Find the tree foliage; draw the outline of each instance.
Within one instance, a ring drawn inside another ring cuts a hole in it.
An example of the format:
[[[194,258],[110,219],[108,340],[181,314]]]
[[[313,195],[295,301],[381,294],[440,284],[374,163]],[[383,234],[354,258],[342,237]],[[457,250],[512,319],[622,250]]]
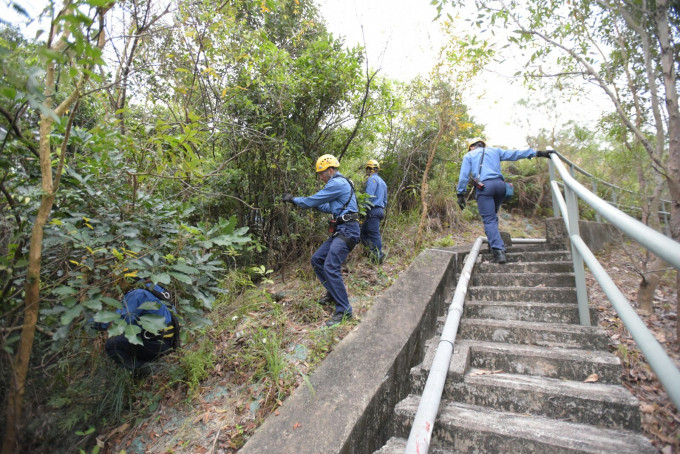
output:
[[[356,177],[367,157],[380,159],[397,207],[413,208],[421,182],[444,181],[456,173],[457,142],[477,129],[460,97],[461,84],[442,75],[401,86],[366,65],[362,48],[350,48],[327,31],[312,0],[244,0],[167,2],[160,0],[127,1],[85,0],[49,4],[37,24],[42,30],[30,39],[7,25],[0,26],[0,333],[3,350],[0,399],[7,402],[4,453],[30,443],[30,432],[21,433],[24,391],[66,380],[62,374],[53,380],[49,369],[100,370],[101,364],[91,354],[101,343],[92,322],[112,322],[109,334],[124,334],[135,343],[140,330],[124,324],[115,312],[127,287],[152,282],[172,291],[186,340],[196,339],[209,322],[206,314],[230,292],[223,280],[227,273],[245,268],[264,274],[298,260],[301,252],[323,239],[325,221],[313,213],[293,210],[279,201],[283,191],[305,196],[319,189],[312,167],[319,154],[332,153],[342,157],[342,173]],[[82,401],[63,423],[69,429],[91,423],[104,424],[102,413],[88,407],[97,396],[80,399],[88,386],[76,386],[49,404],[57,412],[69,402]],[[443,117],[454,125],[439,142],[435,138]],[[153,332],[161,328],[152,317],[144,317],[141,327]],[[196,377],[190,366],[183,380],[195,387]],[[449,65],[455,64],[455,51],[446,57]],[[121,398],[105,394],[102,403]],[[125,405],[116,400],[117,415]]]

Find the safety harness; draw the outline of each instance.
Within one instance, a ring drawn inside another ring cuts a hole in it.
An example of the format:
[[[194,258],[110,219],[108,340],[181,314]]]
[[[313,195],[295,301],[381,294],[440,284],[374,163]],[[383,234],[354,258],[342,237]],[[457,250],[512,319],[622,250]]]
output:
[[[336,230],[338,226],[347,223],[347,222],[358,221],[359,217],[359,212],[351,213],[346,213],[337,217],[333,217],[329,222],[329,232],[333,238],[337,237],[343,240],[347,245],[350,251],[356,246],[356,240],[347,237]],[[355,189],[351,180],[342,175],[339,174],[335,177],[340,177],[347,181],[351,189],[350,194],[348,199],[339,212],[341,213],[346,209],[355,193]]]

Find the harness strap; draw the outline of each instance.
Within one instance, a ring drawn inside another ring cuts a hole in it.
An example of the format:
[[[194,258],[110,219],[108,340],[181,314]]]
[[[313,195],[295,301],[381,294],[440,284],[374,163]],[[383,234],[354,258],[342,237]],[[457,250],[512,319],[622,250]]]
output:
[[[344,211],[346,209],[355,193],[354,185],[353,185],[352,181],[347,178],[343,175],[337,175],[334,177],[340,177],[347,181],[350,186],[351,189],[349,197],[346,203],[342,207],[340,212]],[[343,222],[347,222],[349,221],[345,221]]]

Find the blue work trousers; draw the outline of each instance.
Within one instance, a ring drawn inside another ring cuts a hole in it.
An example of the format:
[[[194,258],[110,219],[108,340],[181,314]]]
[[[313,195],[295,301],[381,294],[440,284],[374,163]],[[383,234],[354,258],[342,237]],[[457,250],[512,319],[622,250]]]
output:
[[[311,264],[317,277],[336,303],[335,313],[351,314],[352,310],[344,282],[342,276],[342,265],[351,250],[346,241],[342,239],[339,235],[343,235],[348,239],[356,244],[359,240],[360,232],[358,221],[352,221],[336,227],[338,235],[330,237],[321,245],[313,255],[311,259]]]
[[[481,189],[476,189],[476,197],[478,210],[483,221],[485,231],[489,244],[492,249],[497,249],[505,251],[505,246],[498,229],[498,211],[505,198],[505,184],[504,180],[499,178],[482,181],[485,187]]]
[[[361,243],[368,248],[372,255],[378,260],[382,260],[384,256],[382,249],[382,243],[380,231],[380,222],[384,217],[384,210],[380,207],[375,207],[368,211],[366,217],[361,226]]]
[[[126,369],[131,370],[138,369],[145,364],[155,360],[172,348],[172,339],[149,339],[143,338],[143,345],[132,344],[124,335],[119,335],[108,338],[105,345],[105,350],[108,356],[115,362]]]

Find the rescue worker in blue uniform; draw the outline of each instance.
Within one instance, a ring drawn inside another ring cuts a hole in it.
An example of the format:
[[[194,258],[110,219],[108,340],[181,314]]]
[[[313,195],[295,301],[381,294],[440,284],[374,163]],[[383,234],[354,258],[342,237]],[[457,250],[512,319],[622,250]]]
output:
[[[177,343],[174,337],[177,333],[170,310],[167,305],[163,303],[162,298],[167,300],[171,299],[169,293],[159,285],[148,284],[146,289],[133,289],[125,294],[122,301],[122,307],[116,310],[127,324],[138,327],[141,331],[138,337],[143,344],[134,344],[123,334],[110,337],[106,342],[105,349],[108,356],[116,363],[126,369],[133,371],[138,371],[170,350]],[[140,327],[140,319],[142,315],[160,317],[164,326],[156,335]],[[98,323],[94,326],[100,330],[107,330],[112,323]],[[153,307],[144,304],[151,302]]]
[[[527,158],[540,157],[548,157],[555,150],[543,151],[537,151],[531,148],[523,150],[508,150],[486,146],[484,139],[477,137],[468,142],[468,153],[464,156],[457,187],[457,197],[459,208],[464,209],[466,205],[465,192],[470,179],[475,187],[478,210],[483,221],[485,233],[492,252],[491,262],[501,264],[506,263],[505,246],[498,229],[498,211],[505,198],[505,182],[501,170],[501,161],[514,161]]]
[[[384,259],[384,254],[382,250],[382,243],[380,231],[380,222],[384,217],[384,212],[387,202],[387,187],[384,181],[378,174],[380,169],[378,161],[372,159],[367,162],[365,167],[368,178],[366,184],[365,193],[370,196],[369,203],[366,207],[366,216],[361,226],[361,235],[360,240],[363,245],[368,248],[372,260],[378,263],[382,264]]]
[[[331,235],[312,256],[311,263],[317,277],[327,292],[319,303],[326,304],[335,303],[335,311],[332,317],[326,322],[326,326],[332,326],[352,317],[352,310],[341,272],[343,262],[359,240],[360,236],[358,206],[353,184],[339,172],[339,161],[332,155],[326,154],[318,158],[315,168],[318,176],[325,184],[324,188],[312,196],[306,197],[295,197],[287,192],[283,195],[282,200],[306,209],[313,208],[332,215],[329,231]]]

